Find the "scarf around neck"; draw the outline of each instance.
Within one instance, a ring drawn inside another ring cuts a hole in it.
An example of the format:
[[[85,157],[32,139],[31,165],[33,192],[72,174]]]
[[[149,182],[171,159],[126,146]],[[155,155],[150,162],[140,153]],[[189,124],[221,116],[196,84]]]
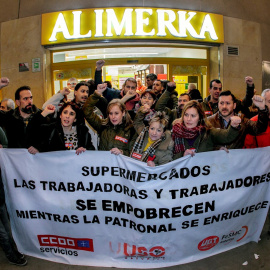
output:
[[[174,142],[174,154],[185,151],[184,139],[191,140],[196,138],[201,132],[205,130],[205,127],[200,125],[193,128],[187,128],[183,123],[179,124],[180,123],[173,125],[172,134],[172,138]]]

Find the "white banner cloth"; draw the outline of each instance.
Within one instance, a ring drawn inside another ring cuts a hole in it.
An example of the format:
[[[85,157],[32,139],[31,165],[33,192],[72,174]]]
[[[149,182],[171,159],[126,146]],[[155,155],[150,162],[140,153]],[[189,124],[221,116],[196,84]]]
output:
[[[257,242],[265,221],[269,205],[270,158],[269,160],[269,147],[257,149],[219,151],[197,154],[193,157],[184,157],[171,163],[154,168],[148,167],[143,163],[121,155],[117,156],[101,151],[88,151],[78,156],[72,151],[63,151],[31,155],[24,149],[0,149],[0,160],[8,210],[14,237],[19,249],[25,254],[52,261],[77,265],[134,268],[155,268],[187,263],[220,253],[252,241]]]

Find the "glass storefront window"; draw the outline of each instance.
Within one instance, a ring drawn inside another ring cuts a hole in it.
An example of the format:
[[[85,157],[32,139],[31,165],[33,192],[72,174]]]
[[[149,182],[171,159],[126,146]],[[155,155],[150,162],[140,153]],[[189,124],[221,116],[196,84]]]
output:
[[[176,84],[176,91],[180,94],[186,92],[188,89],[188,85],[191,83],[195,84],[197,88],[201,93],[202,96],[207,96],[207,66],[194,66],[189,65],[185,66],[173,66],[172,69],[173,79]]]
[[[135,78],[141,78],[142,84],[146,84],[145,78],[146,80],[146,76],[150,73],[155,73],[159,79],[163,80],[167,80],[167,64],[144,64],[142,65],[123,65],[105,66],[106,76],[106,81],[110,81],[112,85],[113,88],[118,89],[122,89],[122,86],[125,80],[130,77]]]
[[[67,86],[67,81],[71,78],[75,78],[79,81],[86,81],[92,79],[92,69],[90,68],[86,68],[84,69],[77,69],[55,70],[53,71],[54,83],[54,92],[56,93],[60,90]]]
[[[92,49],[78,50],[59,52],[53,52],[53,63],[57,63],[73,61],[90,60],[122,58],[174,58],[197,59],[207,59],[207,49],[199,48],[185,48],[163,47],[120,47],[116,48],[108,48]]]

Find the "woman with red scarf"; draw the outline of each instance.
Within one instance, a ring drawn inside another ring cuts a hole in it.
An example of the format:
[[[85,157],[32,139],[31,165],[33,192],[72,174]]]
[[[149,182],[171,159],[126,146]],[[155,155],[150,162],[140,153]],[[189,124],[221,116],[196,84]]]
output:
[[[187,103],[183,109],[181,120],[173,125],[172,133],[172,137],[174,141],[174,155],[173,159],[176,159],[186,155],[190,155],[192,156],[197,152],[205,152],[214,150],[215,145],[223,145],[228,144],[235,140],[238,135],[239,129],[239,125],[241,122],[241,118],[237,116],[232,116],[231,118],[230,127],[227,129],[220,129],[212,128],[206,117],[201,105],[198,101],[192,100]]]

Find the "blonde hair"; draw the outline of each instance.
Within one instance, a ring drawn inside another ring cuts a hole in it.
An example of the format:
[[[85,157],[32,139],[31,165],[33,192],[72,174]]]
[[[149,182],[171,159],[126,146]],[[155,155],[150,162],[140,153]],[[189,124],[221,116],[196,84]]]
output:
[[[169,118],[166,114],[165,112],[156,112],[153,116],[149,122],[149,127],[152,123],[157,122],[159,122],[164,131],[166,130],[169,120],[167,119]]]

